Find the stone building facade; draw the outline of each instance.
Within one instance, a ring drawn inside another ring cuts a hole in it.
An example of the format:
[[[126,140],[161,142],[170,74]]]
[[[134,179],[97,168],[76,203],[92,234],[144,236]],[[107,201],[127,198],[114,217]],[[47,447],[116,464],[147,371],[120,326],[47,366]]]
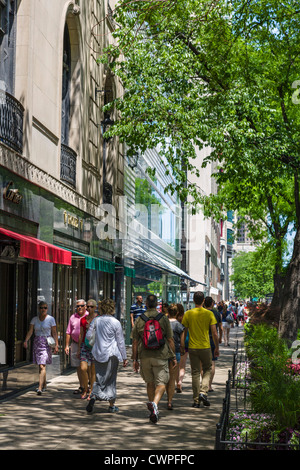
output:
[[[37,0],[6,0],[0,3],[0,91],[1,95],[0,112],[0,279],[2,287],[0,293],[0,337],[2,354],[0,360],[0,397],[30,385],[37,380],[36,369],[31,367],[31,350],[23,349],[23,342],[31,318],[36,315],[39,300],[45,300],[49,306],[49,313],[55,317],[60,341],[60,350],[49,373],[59,374],[69,367],[69,360],[64,353],[65,331],[77,299],[93,298],[98,301],[105,297],[115,298],[117,306],[116,316],[121,319],[122,305],[125,301],[126,282],[133,274],[132,270],[124,268],[124,261],[115,240],[108,236],[99,235],[99,225],[103,217],[103,204],[118,205],[118,198],[124,194],[124,153],[117,139],[105,139],[103,134],[115,117],[113,113],[104,115],[102,107],[120,93],[120,85],[98,61],[102,51],[112,40],[113,23],[110,14],[114,6],[113,2],[56,0],[49,2]],[[114,224],[118,225],[117,215]]]

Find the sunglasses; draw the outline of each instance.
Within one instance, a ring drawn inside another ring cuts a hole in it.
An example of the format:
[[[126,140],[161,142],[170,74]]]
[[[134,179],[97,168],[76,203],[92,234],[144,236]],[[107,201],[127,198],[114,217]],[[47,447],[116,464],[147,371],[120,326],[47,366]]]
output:
[[[80,308],[85,307],[84,303],[83,305],[77,305],[76,309],[77,308]]]
[[[45,309],[45,310],[49,307],[39,307],[39,309]]]
[[[95,308],[95,306],[91,305],[87,305],[87,308]]]

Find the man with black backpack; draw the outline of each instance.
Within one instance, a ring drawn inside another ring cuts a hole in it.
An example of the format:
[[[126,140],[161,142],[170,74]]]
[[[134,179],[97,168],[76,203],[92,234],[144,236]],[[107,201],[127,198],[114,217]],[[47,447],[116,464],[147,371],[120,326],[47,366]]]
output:
[[[173,333],[168,317],[162,314],[157,311],[157,296],[150,294],[146,300],[147,311],[138,317],[134,325],[132,332],[132,349],[133,367],[136,372],[140,371],[141,376],[147,385],[147,390],[148,400],[147,406],[150,413],[150,422],[157,423],[158,419],[158,404],[166,389],[166,385],[169,380],[169,360],[173,360],[174,368],[177,364],[176,360]]]

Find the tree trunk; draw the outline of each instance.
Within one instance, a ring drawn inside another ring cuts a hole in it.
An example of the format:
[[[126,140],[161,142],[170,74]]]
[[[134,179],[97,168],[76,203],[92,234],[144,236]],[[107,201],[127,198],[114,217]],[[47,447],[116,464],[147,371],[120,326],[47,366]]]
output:
[[[281,273],[276,272],[273,277],[274,285],[274,291],[270,307],[271,310],[277,309],[281,307],[283,296],[285,278],[286,277],[280,274]]]
[[[282,299],[280,320],[279,323],[279,335],[286,340],[290,347],[291,343],[296,340],[298,328],[300,327],[300,227],[298,227],[294,242],[294,246],[292,258],[290,262],[285,280],[285,282]]]

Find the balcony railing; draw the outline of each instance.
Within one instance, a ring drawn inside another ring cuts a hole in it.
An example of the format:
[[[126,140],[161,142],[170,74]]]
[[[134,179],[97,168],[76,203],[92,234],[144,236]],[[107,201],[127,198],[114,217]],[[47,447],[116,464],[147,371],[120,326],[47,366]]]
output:
[[[8,93],[0,89],[0,141],[4,143],[18,153],[22,154],[23,150],[23,130],[24,108],[20,102],[14,97]]]
[[[75,151],[69,147],[61,143],[61,180],[73,186],[74,187],[76,187],[76,165],[77,155]]]

